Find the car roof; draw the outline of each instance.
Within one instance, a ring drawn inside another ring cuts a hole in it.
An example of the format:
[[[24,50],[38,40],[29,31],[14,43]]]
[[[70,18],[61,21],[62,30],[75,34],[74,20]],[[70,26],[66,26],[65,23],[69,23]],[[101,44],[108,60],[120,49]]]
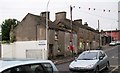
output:
[[[85,52],[99,52],[103,50],[101,50],[88,50]]]
[[[17,66],[22,65],[29,64],[42,63],[51,63],[52,65],[52,61],[48,60],[42,60],[28,59],[0,59],[0,72],[6,69]]]

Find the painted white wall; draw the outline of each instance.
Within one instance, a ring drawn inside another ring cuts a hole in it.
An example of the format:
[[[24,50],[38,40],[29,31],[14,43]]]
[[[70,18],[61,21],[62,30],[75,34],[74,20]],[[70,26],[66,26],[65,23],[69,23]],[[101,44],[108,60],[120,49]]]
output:
[[[47,47],[46,43],[48,43],[44,40],[40,40],[42,41],[23,41],[25,42],[21,41],[9,44],[4,44],[0,45],[2,46],[2,55],[1,53],[2,58],[30,58],[43,59],[47,59],[48,57],[47,48],[45,47]],[[29,57],[28,57],[26,52],[28,52],[29,50]]]
[[[1,57],[4,58],[10,58],[14,55],[13,54],[12,44],[1,44]]]

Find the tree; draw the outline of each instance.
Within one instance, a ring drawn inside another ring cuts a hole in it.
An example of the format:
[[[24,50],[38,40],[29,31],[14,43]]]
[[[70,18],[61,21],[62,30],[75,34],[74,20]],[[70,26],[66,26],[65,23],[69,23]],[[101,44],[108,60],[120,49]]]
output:
[[[9,43],[10,39],[10,33],[11,29],[14,29],[17,25],[18,21],[15,19],[7,19],[4,21],[3,22],[1,26],[2,30],[1,29],[2,33],[2,41],[8,41]]]

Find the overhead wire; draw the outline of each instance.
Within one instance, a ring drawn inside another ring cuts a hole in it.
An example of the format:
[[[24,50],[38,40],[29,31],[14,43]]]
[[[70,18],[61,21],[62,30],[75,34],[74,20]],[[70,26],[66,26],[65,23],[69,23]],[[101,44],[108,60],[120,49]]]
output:
[[[118,21],[117,19],[107,17],[95,14],[88,12],[90,11],[85,11],[81,10],[80,12],[86,13],[90,15],[96,16],[102,18],[109,20],[113,20]]]
[[[96,7],[84,7],[84,6],[75,6],[75,5],[73,5],[74,6],[74,9],[78,10],[78,12],[82,12],[82,13],[89,14],[89,15],[95,16],[100,18],[103,18],[107,20],[112,20],[117,22],[119,22],[119,20],[114,18],[106,17],[100,14],[91,13],[91,12],[101,12],[101,13],[106,13],[107,15],[108,13],[115,13],[115,12],[118,12],[116,10],[113,9],[111,10],[111,9],[106,9],[106,8],[96,8]],[[70,8],[70,6],[67,1],[65,0],[65,3],[67,5],[67,7],[69,7]],[[77,7],[78,9],[76,9]],[[78,10],[79,9],[79,10]]]

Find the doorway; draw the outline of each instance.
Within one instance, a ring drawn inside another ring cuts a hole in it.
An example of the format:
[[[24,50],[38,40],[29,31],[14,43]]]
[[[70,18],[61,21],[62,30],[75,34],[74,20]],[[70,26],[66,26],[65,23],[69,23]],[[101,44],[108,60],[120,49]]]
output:
[[[53,52],[53,44],[49,44],[49,57],[47,58],[52,59],[54,55]]]

